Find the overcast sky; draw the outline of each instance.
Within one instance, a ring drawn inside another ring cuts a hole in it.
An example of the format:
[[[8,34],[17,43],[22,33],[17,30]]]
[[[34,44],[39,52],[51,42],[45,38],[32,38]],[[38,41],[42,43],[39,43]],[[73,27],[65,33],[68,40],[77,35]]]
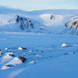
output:
[[[27,10],[41,9],[78,9],[78,0],[0,0],[0,6],[7,6],[13,8],[17,8]]]

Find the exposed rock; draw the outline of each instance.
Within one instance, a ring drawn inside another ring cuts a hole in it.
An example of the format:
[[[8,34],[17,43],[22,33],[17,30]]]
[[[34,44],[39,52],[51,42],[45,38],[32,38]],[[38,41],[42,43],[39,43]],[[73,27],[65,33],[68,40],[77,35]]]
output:
[[[65,22],[65,27],[70,28],[70,30],[74,28],[75,28],[78,33],[77,28],[78,30],[78,18],[73,19],[75,18],[73,18],[70,20],[66,23]]]
[[[64,47],[68,47],[68,44],[64,43],[60,46]]]
[[[19,56],[18,59],[19,59],[24,63],[26,60],[26,58],[21,56]]]
[[[0,48],[0,55],[2,55],[3,54]]]
[[[13,52],[9,52],[5,54],[8,56],[14,56]]]
[[[11,48],[5,48],[5,50],[9,50]]]
[[[31,19],[27,17],[24,17],[17,15],[16,19],[16,23],[19,23],[20,24],[20,28],[23,30],[30,29],[34,28],[34,25]]]
[[[18,47],[18,50],[27,50],[27,48],[22,47]]]

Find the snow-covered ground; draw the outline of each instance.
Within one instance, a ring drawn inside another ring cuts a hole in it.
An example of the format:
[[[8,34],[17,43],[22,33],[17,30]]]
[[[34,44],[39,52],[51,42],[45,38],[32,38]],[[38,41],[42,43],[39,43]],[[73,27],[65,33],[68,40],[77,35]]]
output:
[[[2,7],[0,8],[2,12],[0,14],[0,50],[1,48],[0,55],[0,78],[78,78],[78,65],[77,61],[78,57],[78,33],[76,29],[75,28],[77,27],[72,27],[72,29],[69,28],[74,25],[71,23],[78,19],[78,10],[46,10],[38,11],[24,12],[26,11],[8,9],[3,7]],[[19,16],[19,17],[23,19],[23,20],[16,21],[18,14]],[[65,26],[67,23],[67,27]],[[20,58],[18,57],[21,56]],[[23,59],[21,58],[24,57]]]

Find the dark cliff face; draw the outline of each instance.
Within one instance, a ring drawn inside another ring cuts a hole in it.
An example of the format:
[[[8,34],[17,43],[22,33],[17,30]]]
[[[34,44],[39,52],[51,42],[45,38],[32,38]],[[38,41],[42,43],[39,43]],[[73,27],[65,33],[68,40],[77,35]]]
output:
[[[69,31],[72,33],[78,33],[78,17],[74,17],[72,18],[69,20],[67,20],[69,21],[65,23],[65,26],[68,30]]]
[[[34,25],[31,19],[26,17],[17,16],[16,19],[16,24],[19,23],[19,26],[21,30],[32,29],[34,28]]]
[[[69,21],[65,23],[66,28],[67,27],[78,28],[78,17],[76,18],[72,17],[74,18],[72,18],[69,20],[67,20]]]

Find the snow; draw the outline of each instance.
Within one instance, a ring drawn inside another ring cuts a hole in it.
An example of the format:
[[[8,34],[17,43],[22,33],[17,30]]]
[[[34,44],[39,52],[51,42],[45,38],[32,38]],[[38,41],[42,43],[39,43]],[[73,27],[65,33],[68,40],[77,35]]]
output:
[[[7,53],[5,53],[5,54],[1,60],[1,63],[4,63],[12,59],[13,57],[8,54],[14,54],[10,52]]]
[[[69,46],[67,45],[69,44],[64,43],[60,46],[65,47]]]
[[[50,26],[54,25],[59,24],[63,21],[63,16],[61,15],[47,14],[44,14],[40,15],[40,16],[43,21],[43,24],[46,26]],[[53,16],[52,18],[51,20],[51,16]],[[59,17],[59,21],[58,19]]]
[[[18,47],[18,50],[22,50],[22,47]]]
[[[78,32],[75,31],[73,27],[71,31],[70,28],[70,26],[72,22],[78,19],[78,10],[51,10],[33,11],[29,12],[21,11],[10,9],[9,8],[7,9],[3,7],[2,6],[0,9],[1,9],[2,13],[0,13],[0,48],[3,54],[0,55],[0,78],[39,78],[78,78],[78,65],[77,61],[78,57]],[[24,30],[21,29],[20,26],[21,23],[16,23],[16,19],[17,15],[18,15],[24,19],[25,18],[28,20],[26,21],[24,20],[23,22],[27,24],[28,23],[29,28],[24,27]],[[20,59],[17,58],[20,56],[27,58],[24,64]],[[70,23],[69,27],[66,28],[64,24],[68,22]],[[31,20],[34,26],[34,28],[31,27],[29,20]],[[9,56],[13,54],[15,56]],[[1,8],[3,8],[3,11],[2,9]],[[10,23],[9,21],[10,19]]]

